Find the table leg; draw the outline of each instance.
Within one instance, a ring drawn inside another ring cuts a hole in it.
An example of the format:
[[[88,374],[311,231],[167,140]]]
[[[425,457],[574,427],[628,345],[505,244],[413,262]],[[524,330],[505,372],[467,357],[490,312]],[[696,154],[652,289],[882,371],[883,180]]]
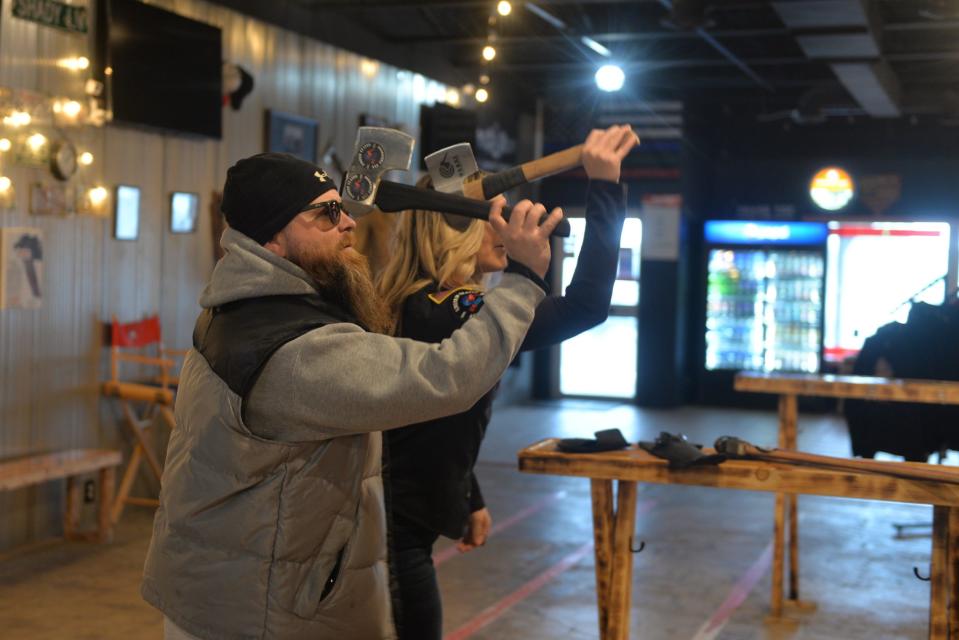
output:
[[[949,638],[959,639],[959,585],[957,581],[959,577],[959,508],[951,507],[948,511],[948,525],[949,531],[947,551],[948,568],[947,579],[948,609],[948,622]]]
[[[949,569],[948,555],[950,538],[949,524],[950,516],[948,507],[934,506],[930,596],[929,625],[929,640],[949,640],[949,623],[950,595],[948,587]]]
[[[777,493],[775,499],[774,524],[774,544],[772,570],[771,601],[771,618],[776,619],[781,618],[783,614],[783,594],[785,515],[785,494]]]
[[[627,640],[629,635],[629,617],[631,601],[632,567],[632,552],[630,548],[635,522],[637,487],[635,482],[619,480],[617,490],[617,506],[613,531],[613,553],[609,593],[608,634],[609,640]]]
[[[607,640],[607,630],[608,626],[610,573],[612,558],[613,534],[613,504],[612,481],[591,479],[591,490],[594,531],[594,545],[597,601],[599,618],[600,640]]]
[[[80,507],[82,501],[80,485],[75,476],[68,476],[66,483],[66,501],[64,513],[64,521],[63,525],[64,533],[65,540],[75,540],[80,539],[79,531]]]
[[[112,510],[115,484],[115,467],[108,467],[100,470],[99,475],[100,493],[98,507],[98,541],[102,543],[111,542],[113,538],[113,527]]]

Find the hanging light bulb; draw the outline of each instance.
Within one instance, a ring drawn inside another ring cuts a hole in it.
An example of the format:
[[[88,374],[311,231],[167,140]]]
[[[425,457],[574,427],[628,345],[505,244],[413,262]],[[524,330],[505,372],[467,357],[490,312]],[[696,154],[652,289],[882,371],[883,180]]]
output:
[[[88,191],[87,196],[89,203],[94,207],[100,207],[106,200],[108,196],[108,192],[107,189],[101,186],[93,187]]]
[[[488,100],[489,96],[487,89],[483,88],[479,88],[475,93],[475,97],[476,101],[480,103],[484,103]]]
[[[12,144],[10,140],[6,138],[0,138],[0,152],[6,152],[10,150],[12,146]]]
[[[496,49],[490,45],[486,45],[482,51],[482,55],[483,59],[487,61],[491,61],[495,58],[496,54]]]
[[[12,182],[10,178],[6,176],[0,176],[0,194],[5,194],[9,192],[12,188]]]
[[[453,106],[458,106],[460,103],[460,97],[459,93],[456,89],[450,88],[446,90],[446,103]]]
[[[88,166],[92,164],[94,160],[93,154],[89,152],[84,152],[79,155],[78,160],[79,164],[84,166]]]
[[[47,138],[43,134],[39,133],[36,133],[27,138],[27,143],[31,150],[35,152],[39,151],[47,142]]]
[[[497,12],[502,16],[506,16],[510,14],[512,9],[511,3],[507,0],[501,0],[497,6]]]
[[[15,110],[3,118],[3,124],[12,127],[21,127],[30,124],[32,119],[29,113],[19,110]]]
[[[74,118],[81,112],[82,106],[78,101],[72,100],[63,104],[62,109],[63,113],[70,118]]]

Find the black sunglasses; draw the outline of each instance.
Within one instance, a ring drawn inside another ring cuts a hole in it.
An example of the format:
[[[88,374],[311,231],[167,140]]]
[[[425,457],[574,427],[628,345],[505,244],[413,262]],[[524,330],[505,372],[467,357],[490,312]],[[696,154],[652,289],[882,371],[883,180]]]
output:
[[[334,200],[330,200],[308,205],[298,212],[303,213],[313,211],[318,209],[322,209],[334,227],[338,225],[342,214],[345,210],[341,202]]]

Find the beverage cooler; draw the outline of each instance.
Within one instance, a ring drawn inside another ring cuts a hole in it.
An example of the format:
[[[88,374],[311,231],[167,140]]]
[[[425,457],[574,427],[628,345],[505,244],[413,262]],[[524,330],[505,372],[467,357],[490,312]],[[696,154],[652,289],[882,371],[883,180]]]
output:
[[[827,245],[827,267],[824,346],[824,353],[827,367],[836,369],[859,353],[865,339],[874,334],[878,328],[890,322],[905,322],[913,300],[935,304],[943,304],[946,284],[943,279],[949,269],[950,224],[942,222],[843,221],[830,223]]]
[[[704,325],[704,343],[701,397],[704,402],[724,404],[746,402],[732,389],[734,373],[744,370],[771,372],[819,372],[822,358],[827,224],[811,222],[731,221],[708,221],[705,226],[706,299]]]

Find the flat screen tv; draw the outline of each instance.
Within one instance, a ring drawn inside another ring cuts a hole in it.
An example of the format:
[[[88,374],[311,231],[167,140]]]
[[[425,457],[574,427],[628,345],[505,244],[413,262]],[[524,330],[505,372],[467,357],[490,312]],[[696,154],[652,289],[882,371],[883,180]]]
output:
[[[114,122],[141,125],[216,138],[221,138],[222,80],[221,29],[133,0],[101,0],[98,24],[98,71],[109,69],[104,78]]]

